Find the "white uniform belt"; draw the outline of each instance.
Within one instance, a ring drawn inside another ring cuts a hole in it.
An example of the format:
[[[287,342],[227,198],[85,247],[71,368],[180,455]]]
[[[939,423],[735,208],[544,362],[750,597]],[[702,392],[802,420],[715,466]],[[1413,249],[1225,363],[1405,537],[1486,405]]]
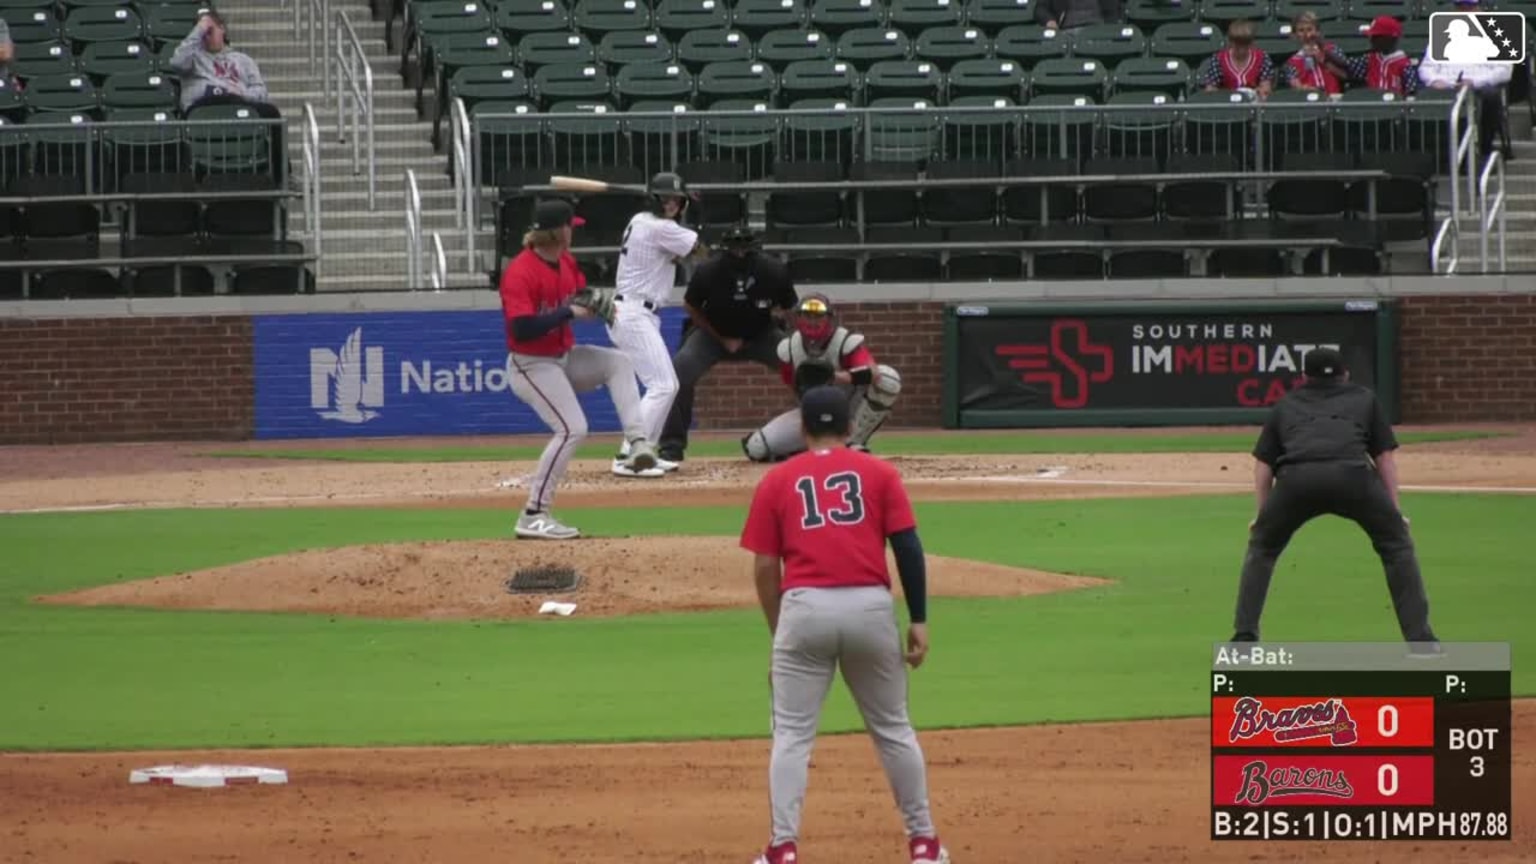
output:
[[[648,311],[656,311],[659,305],[654,302],[649,300],[642,300],[638,298],[633,298],[638,302]],[[630,302],[623,294],[615,294],[614,299],[619,301]]]

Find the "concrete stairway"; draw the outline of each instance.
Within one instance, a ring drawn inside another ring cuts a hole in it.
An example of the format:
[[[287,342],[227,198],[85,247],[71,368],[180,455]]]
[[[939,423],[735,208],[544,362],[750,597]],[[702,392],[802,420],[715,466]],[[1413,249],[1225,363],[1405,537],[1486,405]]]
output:
[[[260,66],[273,100],[288,120],[290,154],[296,178],[303,168],[302,118],[305,103],[313,105],[320,127],[321,148],[323,262],[317,288],[321,291],[401,290],[407,288],[406,199],[405,170],[414,168],[422,198],[424,246],[430,253],[432,232],[440,232],[452,271],[464,272],[463,231],[454,228],[453,185],[446,172],[447,156],[434,153],[430,141],[431,98],[427,99],[428,120],[419,120],[414,106],[415,92],[401,85],[399,53],[385,48],[383,21],[376,22],[365,0],[331,0],[331,15],[344,10],[370,62],[374,80],[375,146],[377,172],[374,209],[369,210],[365,130],[358,131],[364,145],[357,171],[353,169],[351,140],[340,142],[335,92],[340,88],[332,73],[332,95],[325,95],[318,44],[314,63],[310,59],[306,31],[296,37],[293,2],[280,5],[274,0],[237,0],[221,5],[234,44],[252,56]],[[327,21],[321,33],[334,45],[335,23]],[[292,225],[302,225],[302,212],[296,201]],[[467,277],[459,276],[457,284],[469,284]]]
[[[1536,140],[1512,140],[1516,158],[1506,163],[1506,273],[1536,273]],[[1472,274],[1481,273],[1481,236],[1477,219],[1463,220],[1458,273]],[[1491,235],[1489,246],[1489,271],[1494,272],[1498,270],[1496,235]],[[1510,112],[1525,111],[1524,106],[1518,106]],[[1449,202],[1448,192],[1441,200]]]

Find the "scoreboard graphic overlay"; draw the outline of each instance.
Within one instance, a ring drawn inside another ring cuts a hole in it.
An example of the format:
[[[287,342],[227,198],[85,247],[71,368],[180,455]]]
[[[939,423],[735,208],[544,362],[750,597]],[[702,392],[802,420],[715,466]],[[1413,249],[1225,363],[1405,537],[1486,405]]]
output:
[[[1400,643],[1216,643],[1211,675],[1212,840],[1511,840],[1512,789],[1510,651],[1509,643],[1445,643],[1439,655],[1419,655]]]

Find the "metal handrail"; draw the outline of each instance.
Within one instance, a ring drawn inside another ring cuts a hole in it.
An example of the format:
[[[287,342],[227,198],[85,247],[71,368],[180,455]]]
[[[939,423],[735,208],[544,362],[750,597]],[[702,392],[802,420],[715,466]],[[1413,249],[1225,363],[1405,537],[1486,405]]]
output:
[[[303,36],[306,41],[310,67],[316,68],[317,62],[322,69],[322,93],[330,96],[330,63],[329,44],[324,33],[325,24],[330,18],[330,0],[295,0],[294,5],[295,40]]]
[[[1460,236],[1455,214],[1448,216],[1442,221],[1431,246],[1431,262],[1432,272],[1444,275],[1454,274],[1459,263],[1459,254]],[[1451,254],[1443,269],[1441,263],[1441,251],[1448,246]]]
[[[1498,150],[1493,150],[1479,180],[1480,236],[1480,253],[1482,272],[1505,272],[1506,262],[1506,232],[1507,222],[1505,161]],[[1490,233],[1497,231],[1497,269],[1490,271],[1489,262]],[[1496,179],[1497,191],[1491,201],[1489,197],[1490,182]]]
[[[1448,174],[1450,182],[1452,216],[1457,220],[1457,232],[1460,233],[1460,220],[1463,214],[1463,204],[1466,208],[1466,215],[1470,215],[1473,208],[1477,206],[1475,184],[1477,142],[1475,113],[1475,104],[1469,88],[1462,88],[1454,100],[1448,120],[1450,139]],[[1462,193],[1461,182],[1464,170],[1467,178],[1465,200]]]
[[[374,85],[371,63],[345,12],[339,9],[336,13],[335,56],[337,79],[336,107],[337,141],[346,142],[346,104],[350,97],[352,148],[352,165],[354,176],[361,171],[359,123],[365,124],[368,192],[368,210],[376,210],[376,167]]]
[[[304,171],[302,182],[304,201],[305,225],[310,237],[312,250],[316,257],[314,270],[317,280],[321,274],[320,256],[322,251],[323,226],[322,221],[322,155],[319,125],[312,103],[306,103],[304,107],[302,144]]]
[[[468,135],[467,122],[463,122],[466,108],[462,98],[455,97],[450,104],[449,118],[450,132],[450,169],[453,175],[454,193],[455,227],[463,229],[467,213],[467,203],[466,199],[469,194]]]
[[[446,287],[447,279],[447,261],[441,237],[438,232],[433,232],[434,257],[433,268],[431,275],[433,289],[440,292]]]
[[[406,207],[405,211],[407,258],[407,286],[409,290],[418,290],[421,286],[422,231],[421,218],[421,197],[414,169],[405,169],[406,195]]]

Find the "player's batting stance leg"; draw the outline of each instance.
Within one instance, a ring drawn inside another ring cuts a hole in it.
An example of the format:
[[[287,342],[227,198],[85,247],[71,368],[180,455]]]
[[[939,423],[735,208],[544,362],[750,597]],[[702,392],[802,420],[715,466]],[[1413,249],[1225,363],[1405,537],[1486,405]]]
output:
[[[619,301],[616,318],[609,330],[610,339],[629,359],[641,384],[645,389],[639,404],[641,422],[647,441],[658,442],[678,389],[678,379],[671,356],[662,337],[657,314],[636,303]]]

